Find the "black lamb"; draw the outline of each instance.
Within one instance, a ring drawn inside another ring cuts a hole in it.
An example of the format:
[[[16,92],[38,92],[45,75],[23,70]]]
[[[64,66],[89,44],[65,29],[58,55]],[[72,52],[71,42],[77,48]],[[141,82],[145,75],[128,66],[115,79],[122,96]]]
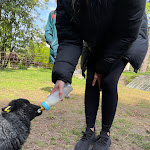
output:
[[[31,104],[28,100],[24,99],[18,99],[11,101],[7,107],[3,108],[2,107],[2,112],[0,115],[0,150],[17,150],[21,149],[22,146],[26,140],[30,132],[30,121],[36,117],[37,116],[41,115],[43,113],[40,111],[38,111],[40,107],[40,106],[35,105]]]

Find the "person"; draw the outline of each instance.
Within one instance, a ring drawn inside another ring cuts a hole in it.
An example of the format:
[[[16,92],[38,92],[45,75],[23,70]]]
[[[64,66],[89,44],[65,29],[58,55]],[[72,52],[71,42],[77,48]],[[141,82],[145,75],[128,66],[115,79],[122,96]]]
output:
[[[57,15],[56,24],[58,35],[58,41],[59,43],[58,52],[52,72],[52,81],[56,84],[52,91],[52,93],[59,89],[59,96],[62,97],[62,90],[66,82],[72,83],[72,76],[79,58],[82,52],[82,63],[83,74],[87,67],[87,73],[85,95],[85,106],[86,126],[86,130],[80,140],[75,144],[75,150],[89,150],[93,144],[92,150],[108,150],[111,143],[110,134],[110,129],[112,125],[116,111],[118,99],[118,94],[117,87],[118,81],[128,61],[133,67],[135,72],[137,72],[146,54],[148,47],[147,20],[145,10],[146,0],[103,0],[105,1],[97,0],[58,0],[56,9]],[[99,105],[100,90],[102,90],[102,128],[99,136],[96,137],[95,132],[95,122]],[[84,40],[87,48],[82,51],[83,41]]]
[[[56,58],[58,46],[58,42],[57,31],[55,23],[56,25],[56,10],[54,10],[50,12],[49,15],[45,30],[45,39],[48,45],[50,45],[50,56],[49,60],[51,64],[54,64]],[[65,96],[65,98],[70,98],[70,94],[66,95],[68,96]],[[53,84],[53,88],[55,86],[54,82]],[[56,0],[56,4],[57,2],[57,0]]]
[[[56,10],[54,10],[50,12],[49,15],[45,30],[45,39],[48,45],[50,45],[50,63],[53,64],[54,64],[55,60],[57,54],[58,44],[57,32],[55,24],[56,24]],[[57,2],[57,0],[56,0],[56,4]]]

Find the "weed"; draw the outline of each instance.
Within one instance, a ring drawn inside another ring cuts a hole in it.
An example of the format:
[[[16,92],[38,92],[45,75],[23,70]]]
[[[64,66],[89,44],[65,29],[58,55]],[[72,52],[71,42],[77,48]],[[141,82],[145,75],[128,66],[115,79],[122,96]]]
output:
[[[40,147],[44,147],[45,145],[45,143],[43,142],[37,142],[37,145]]]

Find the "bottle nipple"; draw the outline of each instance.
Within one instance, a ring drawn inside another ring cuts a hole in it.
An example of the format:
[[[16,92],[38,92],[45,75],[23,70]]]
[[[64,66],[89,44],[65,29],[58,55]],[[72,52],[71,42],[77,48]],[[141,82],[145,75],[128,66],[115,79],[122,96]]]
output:
[[[42,107],[38,109],[37,112],[40,113],[44,110],[46,109],[42,106],[40,106]]]
[[[42,105],[40,109],[41,111],[45,110],[45,109]]]

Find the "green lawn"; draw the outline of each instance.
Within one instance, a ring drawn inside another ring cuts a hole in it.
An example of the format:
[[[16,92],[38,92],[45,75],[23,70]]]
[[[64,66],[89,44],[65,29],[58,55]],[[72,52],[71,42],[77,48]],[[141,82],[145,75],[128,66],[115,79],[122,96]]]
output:
[[[65,99],[50,110],[43,113],[42,116],[35,118],[32,122],[32,128],[31,133],[28,139],[23,148],[23,150],[41,150],[41,148],[44,150],[63,150],[67,149],[72,150],[76,141],[80,138],[82,129],[83,131],[85,126],[84,107],[84,95],[85,79],[80,79],[73,76],[73,81],[72,85],[74,90],[71,94],[71,99]],[[131,149],[140,150],[149,150],[150,148],[150,92],[133,89],[128,88],[121,85],[118,87],[119,93],[119,101],[116,116],[112,128],[111,135],[112,141],[111,150],[117,149],[118,150],[127,150]],[[31,68],[27,70],[8,70],[10,69],[0,71],[0,107],[4,107],[10,100],[18,98],[24,98],[28,99],[35,104],[40,105],[42,101],[45,101],[52,88],[53,84],[51,82],[51,70]],[[99,109],[97,120],[96,123],[97,134],[99,133],[101,126],[101,114]],[[133,73],[128,73],[124,72],[122,76],[129,76],[132,77],[137,74]]]

